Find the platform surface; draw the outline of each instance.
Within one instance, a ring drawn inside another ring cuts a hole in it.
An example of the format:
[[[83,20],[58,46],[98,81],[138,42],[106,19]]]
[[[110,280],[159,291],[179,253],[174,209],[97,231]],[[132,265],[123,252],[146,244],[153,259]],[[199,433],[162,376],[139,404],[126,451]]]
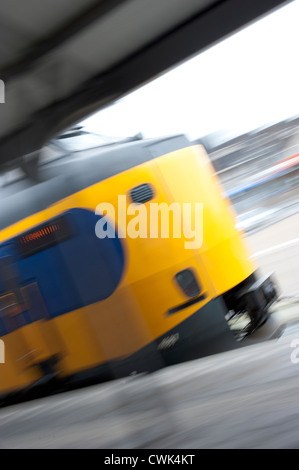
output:
[[[299,324],[295,319],[279,338],[246,347],[237,351],[232,351],[168,368],[147,376],[139,376],[95,386],[0,409],[0,448],[92,448],[117,449],[244,448],[299,448],[299,362],[292,362],[292,358],[299,361],[299,352],[292,344],[293,339],[299,339]],[[285,308],[285,317],[289,308]]]

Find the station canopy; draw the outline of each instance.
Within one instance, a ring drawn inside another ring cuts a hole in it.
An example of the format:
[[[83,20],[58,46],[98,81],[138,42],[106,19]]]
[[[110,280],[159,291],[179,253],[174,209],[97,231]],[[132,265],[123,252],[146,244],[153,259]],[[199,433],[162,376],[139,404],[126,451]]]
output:
[[[0,166],[14,164],[29,155],[35,154],[47,141],[111,102],[211,45],[252,21],[283,4],[281,0],[98,0],[0,0],[0,77],[5,87],[5,103],[0,103]]]

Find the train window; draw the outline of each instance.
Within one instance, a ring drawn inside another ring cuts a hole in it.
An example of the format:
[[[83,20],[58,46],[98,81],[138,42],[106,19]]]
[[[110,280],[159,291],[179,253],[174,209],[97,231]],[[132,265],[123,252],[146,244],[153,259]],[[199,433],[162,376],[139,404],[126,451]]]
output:
[[[25,325],[24,319],[22,315],[23,311],[22,307],[18,301],[16,294],[12,292],[4,294],[0,298],[0,317],[5,326],[6,331],[11,331],[15,329]]]
[[[20,289],[24,302],[25,307],[29,314],[31,321],[37,321],[43,319],[48,319],[49,317],[44,300],[42,296],[37,281],[32,283],[24,286]]]
[[[14,293],[9,293],[2,295],[0,298],[0,311],[2,316],[5,315],[13,316],[19,312],[18,302]]]

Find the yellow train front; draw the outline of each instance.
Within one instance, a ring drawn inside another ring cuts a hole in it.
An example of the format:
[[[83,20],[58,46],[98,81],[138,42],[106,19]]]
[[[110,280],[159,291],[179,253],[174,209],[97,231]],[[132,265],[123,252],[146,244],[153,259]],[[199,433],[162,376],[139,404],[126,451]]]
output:
[[[267,319],[269,305],[276,299],[276,292],[270,278],[258,279],[254,265],[244,239],[235,227],[235,218],[229,202],[223,193],[204,149],[199,146],[192,146],[183,135],[165,139],[151,139],[82,152],[61,160],[52,160],[39,167],[39,183],[33,183],[25,176],[1,188],[0,229],[0,333],[1,340],[0,394],[2,398],[21,391],[27,391],[52,379],[69,384],[91,379],[104,380],[158,369],[162,367],[238,347],[242,344],[229,324],[228,318],[248,314],[250,321],[245,330],[248,334]]]

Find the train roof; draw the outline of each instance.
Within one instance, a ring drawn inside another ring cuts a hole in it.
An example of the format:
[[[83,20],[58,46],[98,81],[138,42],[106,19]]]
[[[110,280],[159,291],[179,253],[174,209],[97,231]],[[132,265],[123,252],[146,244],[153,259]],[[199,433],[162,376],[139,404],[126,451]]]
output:
[[[26,217],[43,210],[58,201],[89,186],[165,154],[189,146],[190,142],[186,136],[180,135],[167,137],[141,140],[89,149],[70,153],[60,158],[53,158],[38,166],[37,181],[31,178],[17,168],[4,173],[0,177],[0,230]]]

